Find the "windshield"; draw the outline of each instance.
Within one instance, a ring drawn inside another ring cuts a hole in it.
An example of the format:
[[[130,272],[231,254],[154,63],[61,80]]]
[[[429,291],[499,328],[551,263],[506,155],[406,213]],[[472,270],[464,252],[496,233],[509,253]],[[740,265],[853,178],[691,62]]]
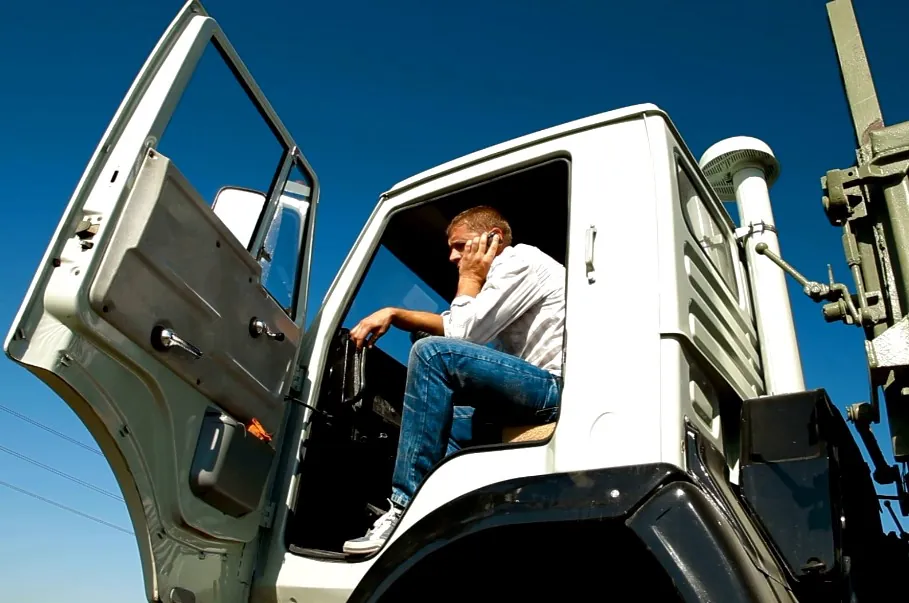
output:
[[[363,318],[384,307],[395,307],[435,313],[439,313],[448,308],[448,303],[390,252],[386,246],[381,245],[345,318],[343,326],[349,329],[353,327]],[[377,342],[377,347],[401,363],[406,365],[411,345],[409,334],[396,328],[392,328]]]

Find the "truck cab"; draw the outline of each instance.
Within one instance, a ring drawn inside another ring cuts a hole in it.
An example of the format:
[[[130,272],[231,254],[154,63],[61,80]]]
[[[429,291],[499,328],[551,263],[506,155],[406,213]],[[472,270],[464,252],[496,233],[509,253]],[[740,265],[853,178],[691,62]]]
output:
[[[62,396],[97,440],[121,487],[137,537],[149,601],[166,603],[466,600],[476,596],[571,597],[643,572],[649,579],[635,590],[667,600],[794,601],[806,580],[827,580],[843,566],[835,545],[813,570],[785,555],[805,543],[780,545],[772,513],[747,495],[770,488],[752,469],[763,461],[754,452],[770,421],[753,402],[778,403],[768,393],[747,262],[734,223],[667,114],[650,103],[614,110],[503,142],[402,180],[381,195],[315,315],[306,317],[320,187],[318,176],[212,17],[194,0],[182,8],[143,67],[86,169],[8,334],[5,352]],[[449,455],[430,473],[384,548],[370,556],[346,556],[341,544],[362,533],[385,507],[397,444],[411,337],[394,330],[362,352],[351,347],[347,331],[368,313],[387,305],[441,312],[454,296],[458,274],[448,261],[445,227],[458,211],[480,204],[495,205],[510,221],[516,242],[537,246],[567,268],[562,402],[556,422],[543,425],[490,424],[483,442]],[[230,181],[196,184],[158,144],[206,48],[226,63],[280,147],[268,189],[247,188]],[[821,393],[807,392],[777,414],[806,412],[806,422],[830,406]],[[836,440],[840,456],[853,460],[852,449]],[[805,457],[790,450],[777,460]]]

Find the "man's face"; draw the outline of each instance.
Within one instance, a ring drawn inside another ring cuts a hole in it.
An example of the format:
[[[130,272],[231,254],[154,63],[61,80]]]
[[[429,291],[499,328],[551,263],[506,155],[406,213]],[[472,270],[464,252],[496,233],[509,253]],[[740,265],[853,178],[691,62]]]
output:
[[[487,234],[486,232],[477,232],[465,224],[458,224],[452,229],[448,240],[448,244],[450,251],[449,260],[454,264],[459,265],[464,249],[466,242]],[[499,253],[503,247],[502,242],[503,234],[500,228],[492,228],[487,232],[499,235]]]

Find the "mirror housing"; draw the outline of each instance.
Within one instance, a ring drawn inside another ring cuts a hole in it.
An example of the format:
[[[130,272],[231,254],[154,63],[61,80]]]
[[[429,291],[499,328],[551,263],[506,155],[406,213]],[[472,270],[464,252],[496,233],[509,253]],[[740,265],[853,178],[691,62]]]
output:
[[[211,209],[244,247],[249,248],[260,215],[266,203],[266,194],[251,189],[227,186],[220,189],[216,195]]]

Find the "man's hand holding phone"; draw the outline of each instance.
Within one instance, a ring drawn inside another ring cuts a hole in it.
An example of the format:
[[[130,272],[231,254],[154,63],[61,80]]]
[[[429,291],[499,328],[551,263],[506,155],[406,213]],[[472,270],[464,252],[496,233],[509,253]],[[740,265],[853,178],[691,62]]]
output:
[[[487,233],[466,242],[458,267],[459,273],[458,295],[469,295],[474,298],[479,292],[485,282],[492,263],[499,249],[500,238],[497,233]]]

